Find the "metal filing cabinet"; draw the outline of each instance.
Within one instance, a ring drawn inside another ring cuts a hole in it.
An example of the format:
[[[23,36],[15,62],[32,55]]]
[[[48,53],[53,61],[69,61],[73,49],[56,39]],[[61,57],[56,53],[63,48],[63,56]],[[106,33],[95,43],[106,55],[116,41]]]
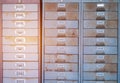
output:
[[[84,8],[83,9],[84,15],[83,19],[84,19],[84,31],[83,35],[84,37],[84,41],[83,46],[84,44],[84,52],[83,59],[84,57],[83,73],[84,71],[83,78],[83,83],[108,83],[106,82],[113,83],[117,83],[118,61],[117,62],[118,52],[118,45],[117,41],[118,33],[118,6],[117,0],[94,0],[92,3],[91,0],[84,0],[83,3]]]
[[[16,0],[12,1],[8,0],[4,0],[2,3],[2,32],[3,58],[3,83],[38,83],[41,81],[40,76],[40,72],[38,72],[42,69],[40,69],[39,60],[40,54],[38,49],[40,46],[39,38],[40,32],[40,24],[38,24],[40,20],[39,21],[40,13],[40,4],[39,0],[29,1],[31,0]]]
[[[43,49],[44,51],[43,62],[44,60],[43,72],[44,70],[43,79],[43,83],[79,83],[78,78],[79,80],[79,68],[78,70],[79,64],[78,60],[79,38],[78,34],[79,22],[79,2],[73,1],[74,2],[55,0],[57,1],[51,0],[44,0],[43,2],[44,10],[43,14],[44,18],[43,20],[44,26],[44,38],[43,40],[45,49]]]

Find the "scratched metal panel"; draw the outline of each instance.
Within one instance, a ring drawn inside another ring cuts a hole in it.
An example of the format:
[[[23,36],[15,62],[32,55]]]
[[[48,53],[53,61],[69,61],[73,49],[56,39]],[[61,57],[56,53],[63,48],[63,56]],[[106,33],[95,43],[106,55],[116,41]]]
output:
[[[78,54],[78,46],[45,46],[45,53],[48,54],[54,54],[58,53],[59,55],[59,53],[66,54]]]
[[[106,80],[110,81],[108,80],[114,81],[112,80],[117,80],[117,73],[113,73],[105,72],[84,72],[84,80],[87,80],[85,81],[90,80],[100,80],[98,81],[102,80],[101,81],[105,80],[108,81]]]
[[[52,20],[78,20],[79,19],[79,15],[78,17],[79,13],[77,12],[45,12],[45,19],[47,20],[51,19]]]
[[[83,81],[83,83],[119,83],[116,81]]]
[[[58,20],[60,21],[56,20],[45,20],[45,28],[70,28],[68,29],[74,28],[78,28],[78,21],[76,20],[73,21],[69,20],[70,21],[66,20]]]
[[[113,2],[114,3],[108,3],[110,4],[106,3],[84,3],[83,7],[84,9],[84,11],[118,11],[118,4]],[[101,4],[102,4],[102,5],[101,6]],[[100,5],[100,6],[99,7],[99,5]]]
[[[117,37],[117,29],[84,29],[84,36],[87,37]]]
[[[112,20],[110,21],[98,20],[84,20],[84,28],[94,28],[103,29],[103,28],[107,29],[111,28],[109,29],[113,28],[112,29],[114,28],[117,29],[118,27],[118,21],[114,20],[116,21]]]
[[[87,71],[85,72],[89,71],[94,72],[94,71],[101,72],[114,72],[115,73],[116,72],[117,74],[117,64],[112,64],[98,63],[97,64],[95,63],[91,64],[87,63],[88,64],[84,64],[84,71]]]
[[[62,81],[64,80],[58,80],[60,81],[56,80],[45,80],[45,83],[80,83],[77,81],[66,80]]]
[[[117,60],[117,55],[84,55],[84,63],[118,63]]]
[[[99,55],[106,54],[117,54],[117,47],[107,46],[89,46],[91,47],[87,46],[84,46],[84,54],[101,54]]]
[[[74,46],[78,45],[78,38],[67,38],[63,37],[65,38],[62,37],[60,38],[45,38],[45,45],[50,46],[58,46],[56,45],[63,46],[67,46],[65,45],[70,46]],[[49,42],[48,43],[48,41],[49,41]]]
[[[84,38],[84,45],[88,45],[93,46],[91,45],[98,46],[117,46],[117,38]]]
[[[118,15],[117,12],[103,12],[99,11],[101,12],[97,11],[99,12],[84,12],[84,19],[97,20],[117,20],[118,19]]]
[[[45,62],[48,63],[78,63],[78,55],[74,55],[70,54],[71,55],[63,54],[56,54],[52,55],[45,55]]]
[[[45,29],[45,36],[48,37],[78,37],[78,29]]]
[[[53,2],[55,3],[44,3],[44,8],[45,6],[44,10],[47,11],[70,11],[74,12],[78,11],[79,7],[79,4],[77,3],[69,3],[71,2],[65,3],[57,3]]]
[[[77,72],[78,70],[78,65],[73,63],[46,63],[45,66],[45,72],[48,72],[46,71],[50,72],[54,71],[55,72]]]
[[[45,72],[45,79],[57,79],[55,80],[59,79],[63,79],[64,81],[64,79],[69,80],[78,80],[78,72],[73,72],[75,73],[71,72]]]

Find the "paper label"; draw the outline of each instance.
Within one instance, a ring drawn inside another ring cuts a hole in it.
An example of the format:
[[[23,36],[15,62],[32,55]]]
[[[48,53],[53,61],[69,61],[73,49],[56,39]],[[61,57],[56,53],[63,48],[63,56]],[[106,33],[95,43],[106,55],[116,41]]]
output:
[[[103,68],[105,65],[106,64],[97,64],[97,68]]]
[[[63,3],[60,3],[59,2],[58,7],[64,7],[67,6]]]
[[[97,29],[96,32],[99,33],[104,33],[104,29]]]
[[[100,76],[100,77],[104,76],[104,73],[96,73],[96,76]]]
[[[104,25],[105,23],[105,21],[97,21],[97,25]]]
[[[21,69],[21,68],[25,67],[25,62],[16,62],[15,65],[16,67]]]
[[[57,24],[60,25],[65,25],[65,21],[58,21]]]
[[[104,4],[97,4],[97,7],[104,7]]]
[[[66,83],[63,81],[57,81],[57,83]]]
[[[64,29],[58,29],[58,33],[65,33],[67,31]]]
[[[104,50],[104,47],[97,47],[97,50],[101,50],[100,51]]]
[[[59,47],[58,48],[58,53],[65,53],[65,49],[66,51],[65,47],[61,46]]]
[[[58,12],[58,16],[65,16],[67,14],[64,12]]]
[[[104,55],[101,55],[97,56],[97,59],[104,59],[106,57]]]
[[[97,42],[104,42],[106,40],[103,38],[97,38]]]
[[[105,12],[97,12],[97,16],[105,16]]]
[[[57,38],[57,41],[60,42],[65,42],[67,40],[64,38]]]

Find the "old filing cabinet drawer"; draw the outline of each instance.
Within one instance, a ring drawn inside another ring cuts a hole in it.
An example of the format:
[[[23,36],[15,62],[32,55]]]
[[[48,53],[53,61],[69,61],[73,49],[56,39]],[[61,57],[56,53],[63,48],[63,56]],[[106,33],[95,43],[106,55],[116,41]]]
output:
[[[11,77],[9,78],[14,77],[38,77],[38,70],[3,70],[3,74],[4,72],[3,77]],[[9,73],[9,74],[8,75],[8,73]]]
[[[117,47],[107,46],[89,46],[91,47],[87,46],[84,46],[84,54],[100,54],[98,55],[105,54],[117,54]]]
[[[3,12],[2,16],[3,15],[2,19],[3,17],[3,20],[37,20],[38,19],[38,15],[37,12]]]
[[[102,63],[104,64],[99,63],[97,64],[84,64],[84,71],[92,71],[105,72],[115,72],[113,73],[117,72],[117,64],[106,64]]]
[[[102,80],[100,81],[105,80],[112,80],[110,81],[114,80],[117,80],[117,73],[113,73],[101,72],[84,72],[84,80]]]
[[[38,21],[3,21],[3,28],[21,28],[19,29],[24,28],[38,28]]]
[[[45,72],[45,79],[57,79],[55,80],[59,79],[70,80],[78,80],[78,72],[73,72],[75,73],[71,72]]]
[[[118,21],[101,21],[105,23],[103,24],[97,24],[97,21],[95,20],[85,20],[84,23],[84,28],[115,28],[115,30],[118,26]],[[99,20],[99,22],[100,22],[100,21]],[[101,27],[102,26],[104,27]]]
[[[45,45],[55,45],[53,46],[60,45],[72,45],[70,46],[75,45],[73,46],[77,45],[78,45],[78,38],[64,38],[66,37],[62,38],[63,37],[59,38],[46,38],[45,41]]]
[[[67,2],[69,3],[45,3],[44,5],[45,9],[43,10],[48,11],[71,11],[75,12],[78,11],[79,7],[78,3],[71,3]]]
[[[78,61],[78,55],[57,55],[53,54],[55,55],[45,55],[45,62],[48,63],[77,63]]]
[[[78,81],[74,81],[64,80],[65,81],[61,80],[56,81],[58,80],[45,80],[45,83],[78,83]]]
[[[78,37],[78,29],[45,29],[45,36],[48,37]]]
[[[95,3],[97,4],[94,3],[85,3],[83,9],[84,7],[84,11],[94,11],[98,10],[103,11],[101,10],[105,11],[103,10],[108,11],[117,11],[118,9],[118,7],[117,3],[103,3],[105,4],[101,3]],[[103,6],[98,6],[98,7],[96,6],[100,4],[101,5]]]
[[[5,36],[38,36],[38,29],[3,29],[2,35]],[[33,32],[34,32],[34,33],[33,34]]]
[[[52,64],[54,63],[49,64],[51,63],[47,64],[49,63],[45,64],[45,71],[52,71],[65,72],[77,72],[78,70],[78,65],[76,64],[74,64],[70,63],[72,64],[66,63],[59,63],[55,64],[57,63]]]
[[[108,46],[113,46],[113,45],[117,46],[117,38],[84,38],[84,45],[90,45],[103,46],[110,45]]]
[[[26,52],[33,53],[37,53],[38,51],[37,47],[38,49],[38,45],[3,45],[3,52],[12,52],[19,53],[24,52],[28,53]]]
[[[84,29],[84,36],[87,37],[117,37],[117,29]]]
[[[22,2],[23,3],[39,3],[39,0],[26,0],[28,1],[24,0],[21,1],[17,0],[12,1],[14,0],[2,0],[2,3],[6,3],[4,4],[9,3],[14,3],[14,4]]]
[[[3,83],[38,83],[38,79],[36,78],[3,78]]]
[[[84,55],[84,63],[117,63],[117,55]]]
[[[45,19],[51,19],[52,21],[52,19],[65,20],[78,20],[79,16],[78,17],[78,12],[45,12]]]
[[[55,54],[59,53],[57,54],[78,54],[78,46],[46,46],[45,49],[45,53]]]
[[[2,7],[2,11],[12,11],[10,12],[15,11],[38,11],[38,4],[3,4]]]
[[[26,53],[3,53],[3,60],[8,61],[14,61],[12,60],[17,61],[38,61],[38,54],[28,53],[30,54]]]
[[[38,62],[3,62],[3,69],[38,69]]]
[[[78,28],[78,21],[69,21],[63,20],[65,21],[61,20],[63,21],[59,20],[61,21],[55,20],[45,20],[45,28]]]
[[[3,37],[3,44],[38,44],[38,37],[37,36],[35,37],[31,36],[33,37],[19,37],[9,36],[5,36],[7,37]]]
[[[117,20],[118,19],[117,12],[84,12],[84,19],[89,19],[96,20],[94,19],[101,20],[105,20],[103,19],[110,20]]]
[[[83,83],[117,83],[117,81],[83,81]]]

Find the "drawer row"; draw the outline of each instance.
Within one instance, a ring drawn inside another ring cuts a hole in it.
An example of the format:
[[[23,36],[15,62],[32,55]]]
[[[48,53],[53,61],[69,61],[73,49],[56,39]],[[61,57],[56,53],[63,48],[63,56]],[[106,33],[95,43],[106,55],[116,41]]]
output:
[[[64,55],[60,54],[62,55],[57,55],[53,54],[55,55],[45,55],[45,63],[78,63],[79,59],[77,58],[80,56],[76,55],[69,55],[65,54],[67,55],[63,54]],[[83,60],[85,64],[90,63],[117,63],[117,55],[83,55],[84,59]]]
[[[57,3],[53,2],[55,3],[52,2],[50,3],[44,3],[45,12],[46,11],[79,11],[79,4],[77,3]],[[84,5],[83,9],[84,7],[84,11],[118,11],[117,8],[118,10],[117,3],[111,2],[113,3],[100,3],[102,2],[98,3],[100,2],[96,3],[92,3],[90,0],[91,3],[84,3],[83,7]]]
[[[103,55],[108,54],[114,54],[112,55],[117,54],[117,47],[115,46],[89,46],[91,47],[87,46],[84,46],[84,54],[99,54],[97,55],[105,54]],[[46,46],[45,49],[45,53],[48,54],[78,54],[79,50],[78,51],[78,46],[66,46],[68,47],[64,46]]]
[[[117,28],[118,26],[118,21],[107,21],[99,20],[101,21],[91,20],[85,20],[84,23],[84,28]],[[78,28],[79,26],[78,21],[64,21],[50,20],[45,20],[45,28]],[[15,27],[20,28],[38,28],[38,21],[3,21],[3,28],[17,28]]]
[[[84,20],[84,28],[118,28],[118,21],[114,21],[116,20],[112,21],[111,21],[97,20]],[[44,22],[45,26],[45,28],[79,28],[79,24],[78,21],[65,21],[61,20],[63,21],[53,20],[45,20],[45,24]]]
[[[12,4],[21,3],[22,1],[23,4],[28,3],[26,4],[30,3],[29,4],[33,3],[37,3],[37,4],[41,2],[38,0],[28,0],[27,1],[25,0],[20,1],[18,0],[11,1],[13,0],[3,0],[1,1],[0,2],[0,3],[5,4],[7,3]],[[13,83],[14,83],[14,82],[13,81]]]
[[[84,29],[83,33],[84,37],[113,37],[117,38],[117,29]],[[71,35],[71,33],[76,36],[77,34],[78,36],[78,33],[74,33],[78,31],[76,30],[69,32],[67,32],[71,30],[61,29],[45,29],[45,36],[48,37],[60,37],[58,36],[62,37],[69,36],[70,33]]]
[[[81,15],[77,12],[45,12],[45,19],[48,20],[78,20],[79,19],[79,15]],[[99,12],[84,12],[84,18],[83,16],[84,19],[95,20],[117,20],[118,19],[118,15],[117,12],[103,12],[99,11],[101,12],[97,11]]]
[[[24,53],[3,53],[3,61],[14,61],[18,62],[19,61],[24,61],[22,62],[27,61],[38,61],[38,54],[34,54]],[[74,55],[70,54],[72,55],[66,55],[68,54],[64,55],[66,54],[61,55],[57,55],[53,54],[55,55],[45,55],[45,63],[78,63],[78,55]],[[117,63],[117,55],[84,55],[84,63]]]

